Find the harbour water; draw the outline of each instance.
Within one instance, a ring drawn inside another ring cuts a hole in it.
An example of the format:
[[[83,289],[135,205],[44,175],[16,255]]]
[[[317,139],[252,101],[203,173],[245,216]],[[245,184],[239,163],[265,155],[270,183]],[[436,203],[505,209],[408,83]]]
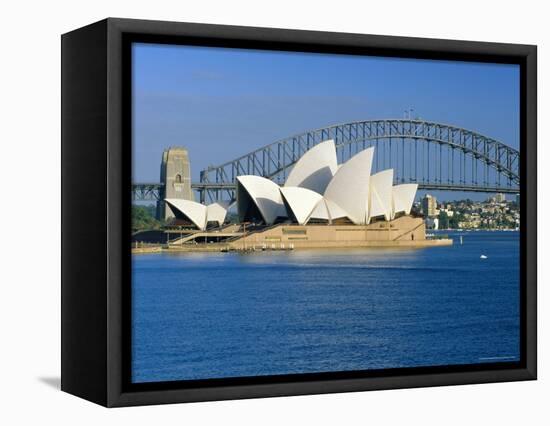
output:
[[[132,377],[133,382],[146,382],[371,369],[464,364],[519,360],[519,232],[457,232],[448,234],[455,242],[453,246],[419,249],[306,250],[290,252],[145,254],[133,256]]]

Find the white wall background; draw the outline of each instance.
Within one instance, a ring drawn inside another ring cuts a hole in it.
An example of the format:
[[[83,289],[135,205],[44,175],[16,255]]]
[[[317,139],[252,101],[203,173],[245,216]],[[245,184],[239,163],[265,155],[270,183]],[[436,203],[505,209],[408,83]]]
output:
[[[2,185],[0,248],[0,424],[18,424],[154,424],[356,424],[489,425],[548,424],[550,384],[548,361],[548,293],[545,288],[550,272],[545,266],[547,244],[539,244],[539,381],[531,382],[406,390],[162,406],[107,410],[58,391],[60,344],[60,34],[109,16],[302,29],[537,44],[539,49],[539,159],[550,159],[550,136],[545,122],[550,113],[546,76],[550,75],[548,15],[543,1],[453,1],[397,0],[376,2],[339,0],[328,3],[291,0],[265,1],[135,1],[28,1],[4,2],[1,9],[0,92],[0,181]],[[546,185],[550,184],[549,172],[541,167],[539,175],[539,217],[548,215],[550,204]],[[547,242],[550,237],[547,221],[540,220],[539,241]],[[38,239],[31,241],[25,238],[28,231],[41,229]]]

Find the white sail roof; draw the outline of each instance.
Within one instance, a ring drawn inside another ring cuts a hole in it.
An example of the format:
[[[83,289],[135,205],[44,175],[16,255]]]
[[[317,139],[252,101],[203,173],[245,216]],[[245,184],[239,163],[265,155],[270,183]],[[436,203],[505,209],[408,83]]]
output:
[[[207,223],[207,207],[204,205],[194,201],[181,199],[165,199],[165,201],[174,212],[177,217],[179,213],[187,218],[196,226],[201,230],[205,230]]]
[[[242,216],[248,209],[247,203],[252,200],[258,209],[263,219],[266,224],[273,224],[277,217],[286,217],[286,212],[278,185],[270,180],[263,177],[252,175],[237,176],[237,201],[240,220],[245,220]],[[247,193],[249,197],[245,197],[241,195],[243,190]]]
[[[226,217],[229,204],[228,202],[223,202],[219,201],[221,202],[216,202],[206,206],[207,222],[217,222],[220,227],[224,222]]]
[[[237,206],[240,221],[261,221],[269,225],[273,224],[278,217],[290,217],[303,226],[311,219],[328,220],[331,224],[335,219],[346,218],[358,225],[368,224],[372,218],[382,216],[389,221],[395,217],[395,213],[403,212],[409,215],[417,188],[417,184],[408,184],[393,186],[393,169],[384,170],[371,176],[374,147],[363,150],[341,165],[336,165],[336,152],[334,141],[330,140],[319,144],[307,152],[296,164],[290,174],[284,187],[280,187],[269,179],[253,175],[237,176]],[[224,222],[227,206],[209,206],[208,221]]]
[[[285,187],[300,187],[312,190],[320,194],[323,194],[329,183],[338,169],[335,144],[333,140],[328,140],[318,144],[306,152],[295,164],[286,180]]]
[[[306,188],[285,186],[280,189],[283,198],[292,214],[300,225],[306,224],[309,219],[312,212],[319,202],[323,197],[318,193]]]
[[[369,215],[369,219],[375,217],[383,215],[387,221],[391,220],[393,217],[392,197],[393,174],[393,169],[388,169],[370,176],[370,194]]]
[[[344,218],[348,217],[347,213],[335,203],[323,197],[316,205],[311,214],[309,219],[315,219],[326,220],[330,222],[337,219]]]
[[[392,187],[393,203],[393,216],[396,213],[403,212],[406,214],[410,214],[411,209],[415,198],[418,187],[418,184],[403,184],[397,185]]]
[[[349,217],[346,211],[344,210],[340,207],[334,202],[329,199],[325,198],[325,202],[329,215],[331,221],[337,219]]]
[[[330,221],[330,215],[327,208],[326,201],[324,198],[321,198],[316,205],[312,212],[310,216],[310,219],[317,219]]]
[[[334,203],[346,212],[346,216],[355,224],[366,224],[368,219],[368,214],[370,178],[374,148],[371,147],[358,153],[340,167],[328,185],[324,194],[325,198]]]

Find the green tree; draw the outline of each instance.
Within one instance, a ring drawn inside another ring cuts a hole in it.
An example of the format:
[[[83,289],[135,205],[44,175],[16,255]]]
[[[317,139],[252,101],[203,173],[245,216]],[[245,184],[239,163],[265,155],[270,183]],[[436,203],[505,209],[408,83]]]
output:
[[[149,230],[153,229],[157,229],[161,226],[161,222],[155,219],[154,214],[154,206],[144,206],[132,205],[132,227],[133,231]]]
[[[457,229],[459,228],[458,223],[459,225],[459,222],[464,220],[463,214],[455,211],[454,215],[453,216],[449,218],[449,228],[452,229]]]
[[[438,218],[439,222],[439,229],[449,229],[449,218],[446,212],[444,211],[440,211],[439,214]]]

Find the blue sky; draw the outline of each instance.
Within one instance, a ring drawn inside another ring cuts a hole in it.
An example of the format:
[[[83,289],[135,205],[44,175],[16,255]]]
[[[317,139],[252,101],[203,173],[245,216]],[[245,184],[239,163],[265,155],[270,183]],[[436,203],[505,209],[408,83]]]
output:
[[[135,44],[133,48],[133,134],[133,180],[143,182],[159,181],[159,168],[162,151],[169,146],[186,146],[190,155],[193,180],[197,180],[201,169],[233,159],[254,149],[290,135],[311,129],[354,120],[389,118],[402,118],[406,109],[413,108],[415,117],[464,127],[497,139],[513,147],[519,147],[519,66],[508,65],[285,52],[253,51],[249,50],[142,44]],[[439,194],[443,198],[454,198],[460,194]]]

